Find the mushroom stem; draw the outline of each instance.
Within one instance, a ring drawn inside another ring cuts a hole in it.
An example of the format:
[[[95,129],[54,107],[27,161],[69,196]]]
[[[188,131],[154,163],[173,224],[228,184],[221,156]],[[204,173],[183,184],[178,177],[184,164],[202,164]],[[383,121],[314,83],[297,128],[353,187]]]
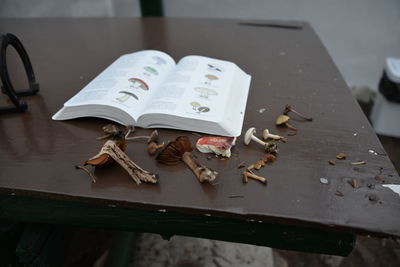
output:
[[[251,138],[252,140],[264,146],[266,146],[266,143],[261,140],[257,137],[253,135]]]
[[[298,128],[297,128],[286,122],[285,121],[285,125],[290,129],[297,132],[298,130]]]
[[[290,105],[286,105],[285,108],[284,114],[286,114],[291,111],[292,112],[296,114],[300,117],[308,121],[312,121],[314,119],[310,117],[307,117],[299,112],[293,109],[294,108]]]
[[[248,178],[249,178],[260,181],[261,182],[265,184],[267,183],[267,182],[266,178],[253,174],[249,172],[243,172],[244,180],[246,180],[247,182]]]
[[[182,156],[182,161],[186,162],[185,163],[192,171],[196,176],[201,183],[206,182],[204,181],[210,182],[214,181],[216,178],[218,174],[219,173],[209,168],[202,165],[194,158],[190,152],[184,152]]]
[[[148,139],[151,137],[149,136],[135,136],[133,137],[125,137],[126,140],[130,140],[143,139]],[[127,136],[129,134],[125,135]]]
[[[270,138],[271,139],[275,140],[279,140],[286,143],[287,142],[287,138],[284,137],[279,135],[271,134],[268,129],[265,129],[263,132],[263,139],[266,140]]]

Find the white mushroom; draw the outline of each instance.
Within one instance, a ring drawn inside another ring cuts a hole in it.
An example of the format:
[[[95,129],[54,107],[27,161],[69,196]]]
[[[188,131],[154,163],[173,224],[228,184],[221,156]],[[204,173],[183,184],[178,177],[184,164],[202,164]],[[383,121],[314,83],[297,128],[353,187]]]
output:
[[[247,130],[245,135],[244,137],[244,141],[245,145],[248,145],[252,140],[264,146],[265,147],[268,145],[253,134],[257,133],[256,132],[256,129],[253,127],[252,127]]]
[[[287,142],[287,139],[284,137],[279,135],[271,134],[268,129],[266,129],[264,130],[262,135],[264,140],[271,139],[276,140],[280,140],[284,142]]]

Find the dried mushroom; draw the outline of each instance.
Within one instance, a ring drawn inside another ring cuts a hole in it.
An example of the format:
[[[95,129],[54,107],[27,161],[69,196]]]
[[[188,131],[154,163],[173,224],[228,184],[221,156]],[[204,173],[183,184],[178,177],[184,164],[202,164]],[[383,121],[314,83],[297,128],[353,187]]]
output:
[[[303,119],[308,121],[312,121],[313,119],[314,118],[308,117],[293,109],[294,108],[290,105],[288,103],[285,107],[284,114],[286,115],[290,112],[292,112],[296,114]]]
[[[276,120],[276,125],[279,126],[283,126],[287,127],[292,130],[296,132],[291,135],[295,135],[297,133],[298,129],[287,122],[290,120],[290,117],[286,115],[279,115],[277,119]]]
[[[197,178],[201,183],[206,182],[211,182],[215,180],[218,174],[219,173],[207,167],[202,165],[195,159],[191,153],[194,149],[188,137],[184,136],[178,136],[176,140],[167,144],[160,152],[155,159],[159,162],[168,165],[175,165],[182,161],[190,168]]]
[[[119,128],[110,127],[103,129],[107,134],[107,130],[112,135],[112,139],[108,140],[102,147],[99,153],[89,159],[85,161],[84,165],[91,165],[97,167],[102,167],[112,163],[116,162],[122,166],[129,174],[136,183],[139,184],[142,182],[157,183],[157,175],[149,172],[145,170],[140,167],[135,163],[124,153],[126,146],[125,138],[122,133],[122,131],[114,132]],[[81,166],[76,166],[76,167],[84,170],[88,172],[88,170]],[[91,176],[94,182],[95,182],[93,174]]]
[[[125,139],[129,141],[133,140],[142,139],[147,139],[147,145],[148,143],[147,149],[149,154],[153,156],[154,155],[156,154],[157,150],[163,147],[164,145],[164,143],[160,144],[158,144],[158,132],[159,131],[155,130],[148,136],[137,136],[129,137],[129,135],[131,131],[129,129],[125,136]]]

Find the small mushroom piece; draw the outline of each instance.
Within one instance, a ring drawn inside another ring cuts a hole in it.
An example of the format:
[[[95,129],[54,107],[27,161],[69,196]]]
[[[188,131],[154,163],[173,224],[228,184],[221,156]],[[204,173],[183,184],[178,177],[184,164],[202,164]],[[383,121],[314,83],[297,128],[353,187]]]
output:
[[[200,183],[207,182],[211,182],[215,180],[218,174],[219,173],[207,167],[202,165],[195,159],[191,153],[194,149],[188,137],[186,136],[178,136],[176,140],[167,144],[160,152],[155,159],[159,162],[168,165],[175,165],[182,161],[189,167],[198,179]]]
[[[264,130],[262,135],[264,140],[271,139],[275,140],[279,140],[286,143],[287,142],[287,138],[284,137],[279,135],[271,134],[268,129],[266,129]]]
[[[279,115],[276,121],[276,125],[279,126],[285,126],[294,131],[297,133],[298,129],[295,127],[289,124],[288,122],[290,119],[290,117],[286,115]]]
[[[247,184],[248,178],[249,178],[260,181],[261,182],[265,184],[267,184],[267,179],[263,177],[259,176],[249,172],[243,172],[243,181],[246,181]]]
[[[310,117],[307,117],[304,115],[300,113],[293,109],[294,108],[290,105],[288,103],[285,107],[284,114],[286,115],[290,112],[292,112],[296,114],[303,119],[308,121],[312,121],[314,119]]]

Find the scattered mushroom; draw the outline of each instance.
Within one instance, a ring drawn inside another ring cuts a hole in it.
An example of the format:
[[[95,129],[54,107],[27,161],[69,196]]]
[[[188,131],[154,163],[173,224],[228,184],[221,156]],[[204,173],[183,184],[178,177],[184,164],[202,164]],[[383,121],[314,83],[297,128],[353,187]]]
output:
[[[267,142],[267,143],[261,140],[253,134],[257,133],[256,132],[256,129],[253,127],[252,127],[247,130],[245,135],[244,138],[244,143],[245,145],[249,145],[249,144],[252,140],[262,145],[263,145],[265,150],[269,151],[271,148],[271,142]],[[272,144],[277,145],[273,143],[272,143]]]
[[[293,109],[294,108],[290,105],[288,103],[285,107],[284,114],[286,115],[290,112],[292,112],[296,114],[303,119],[308,121],[312,121],[314,119],[310,117],[307,117]]]
[[[276,121],[276,125],[279,126],[285,126],[294,131],[296,132],[292,135],[295,135],[297,133],[298,129],[295,127],[289,124],[288,122],[290,119],[290,117],[286,115],[279,115]]]
[[[246,184],[248,180],[248,178],[249,178],[260,181],[261,182],[265,184],[267,184],[267,179],[263,177],[259,176],[249,172],[243,172],[243,180]]]
[[[342,197],[345,195],[339,190],[336,190],[335,195]]]
[[[354,188],[358,187],[357,186],[357,182],[356,179],[353,179],[347,182]]]
[[[178,136],[176,140],[167,144],[157,156],[156,159],[159,162],[168,165],[173,165],[177,164],[181,161],[185,162],[187,166],[191,169],[201,183],[206,182],[211,182],[215,180],[218,174],[219,173],[207,167],[202,165],[195,159],[191,153],[194,148],[191,143],[187,136]]]
[[[113,124],[108,124],[104,126],[103,125],[102,129],[105,134],[105,135],[95,138],[98,140],[103,140],[109,138],[114,135],[121,131],[121,129],[117,126]]]
[[[284,137],[279,135],[271,134],[268,129],[266,129],[264,130],[262,135],[264,140],[271,139],[275,140],[279,140],[286,143],[287,142],[287,138]]]
[[[334,160],[330,160],[328,163],[331,165],[336,165],[336,162]]]
[[[235,145],[236,139],[236,137],[203,137],[198,139],[196,143],[196,147],[200,152],[205,153],[214,153],[217,155],[221,155],[229,158],[231,155],[231,148]]]
[[[126,148],[126,144],[125,139],[121,131],[116,134],[114,134],[112,139],[107,141],[103,146],[98,154],[85,161],[84,165],[91,165],[97,167],[101,167],[116,162],[122,166],[129,174],[136,183],[139,184],[143,181],[144,182],[157,183],[157,175],[149,172],[145,170],[140,167],[129,158],[124,152]]]
[[[336,157],[337,159],[342,160],[346,159],[346,154],[342,153],[339,153]]]
[[[366,161],[359,161],[357,162],[352,162],[351,165],[354,166],[365,165],[366,163]]]
[[[155,130],[149,135],[151,136],[137,136],[129,137],[130,132],[131,134],[131,129],[128,129],[128,131],[125,136],[125,139],[129,141],[133,140],[142,139],[147,139],[147,145],[148,143],[147,149],[148,147],[148,153],[153,156],[154,155],[156,154],[157,150],[163,147],[164,145],[164,143],[160,144],[158,144],[158,132],[159,131]]]

